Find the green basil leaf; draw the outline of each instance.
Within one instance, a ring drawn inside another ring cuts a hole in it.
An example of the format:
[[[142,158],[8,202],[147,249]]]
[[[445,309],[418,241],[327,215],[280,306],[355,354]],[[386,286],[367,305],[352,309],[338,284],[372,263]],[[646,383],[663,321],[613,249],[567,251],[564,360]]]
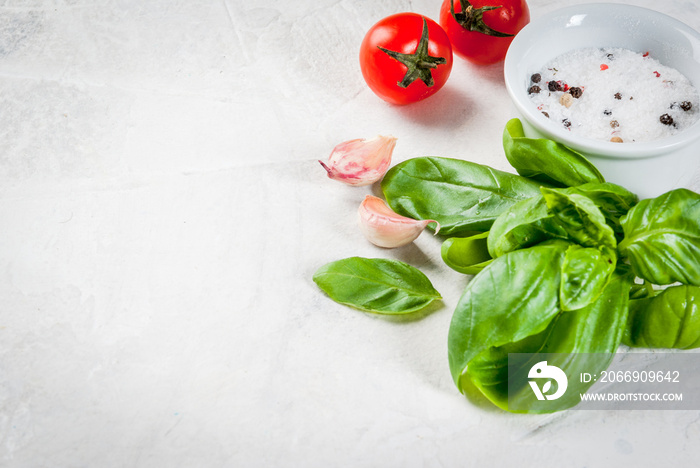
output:
[[[509,354],[528,354],[541,352],[554,331],[559,318],[562,314],[557,314],[543,331],[526,337],[518,341],[505,344],[501,346],[488,348],[477,355],[469,362],[466,374],[462,375],[460,383],[465,386],[470,382],[487,398],[498,407],[504,410],[509,411],[508,399],[509,393],[509,372],[513,371],[509,364]]]
[[[573,406],[580,402],[579,394],[586,392],[593,382],[584,383],[577,377],[584,371],[598,374],[608,368],[621,341],[628,310],[628,292],[633,277],[621,267],[612,275],[601,296],[594,302],[584,308],[572,312],[560,313],[551,321],[545,330],[522,340],[486,350],[474,358],[469,365],[468,376],[486,397],[499,407],[510,411],[508,397],[509,371],[511,385],[516,386],[512,390],[511,401],[514,407],[521,408],[518,412],[529,412],[538,413],[559,411]],[[527,383],[529,369],[547,355],[560,354],[561,361],[548,362],[562,369],[569,378],[569,388],[562,398],[541,403],[533,399],[533,395]],[[510,369],[508,357],[510,353],[534,354],[519,362],[516,356],[511,357]],[[516,387],[521,384],[521,391]]]
[[[532,246],[549,239],[558,238],[567,239],[567,233],[557,222],[554,216],[549,211],[543,195],[539,195],[519,202],[510,207],[497,218],[491,228],[488,238],[488,249],[492,257],[496,258],[512,251]]]
[[[468,237],[462,238],[452,237],[443,242],[441,249],[441,256],[446,265],[458,272],[466,274],[476,275],[492,261],[488,251],[487,244],[488,231]]]
[[[561,279],[561,267],[566,249],[570,244],[563,242],[554,242],[512,252],[496,259],[468,283],[452,317],[448,335],[448,350],[450,370],[457,387],[463,392],[468,365],[475,356],[492,347],[518,341],[542,331],[559,311],[558,291]]]
[[[441,226],[440,234],[448,236],[465,231],[487,231],[497,216],[518,201],[538,195],[540,184],[520,176],[496,170],[486,166],[462,160],[433,157],[422,157],[405,161],[391,168],[384,177],[381,184],[384,195],[390,207],[399,214],[416,219],[430,219],[438,221]]]
[[[700,347],[700,286],[681,285],[669,287],[653,297],[634,300],[630,301],[630,312],[625,333],[624,341],[628,346],[637,347],[689,349]]]
[[[617,245],[617,241],[611,227],[607,224],[604,216],[595,203],[588,197],[574,193],[570,193],[564,189],[555,189],[543,187],[541,190],[550,212],[554,215],[561,227],[565,229],[570,239],[586,247],[595,247],[604,246],[615,249]]]
[[[401,261],[373,258],[351,257],[324,265],[314,274],[313,279],[320,288],[334,301],[366,311],[381,314],[406,314],[420,310],[441,297],[426,276],[416,268]]]
[[[507,159],[520,175],[556,186],[575,186],[591,182],[604,182],[605,180],[596,167],[581,154],[555,141],[546,139],[531,139],[525,137],[521,121],[516,118],[507,122],[503,135],[503,145]]]
[[[574,193],[583,195],[589,198],[596,204],[603,214],[611,227],[617,232],[622,232],[619,221],[619,219],[639,202],[637,195],[618,185],[608,182],[604,183],[589,183],[567,189],[567,193]]]
[[[625,236],[619,246],[620,254],[628,258],[636,275],[655,284],[665,285],[678,282],[700,286],[700,195],[687,189],[676,189],[655,198],[642,200],[620,220]]]
[[[563,311],[570,311],[582,308],[593,302],[600,296],[616,266],[617,262],[616,254],[614,250],[603,246],[601,249],[571,245],[566,252],[562,268],[562,280],[560,290],[560,306]]]

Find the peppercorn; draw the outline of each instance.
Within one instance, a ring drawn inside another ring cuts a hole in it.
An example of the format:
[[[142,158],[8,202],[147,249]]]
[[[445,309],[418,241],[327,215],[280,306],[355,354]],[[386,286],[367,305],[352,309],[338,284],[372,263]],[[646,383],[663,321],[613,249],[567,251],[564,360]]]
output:
[[[614,55],[612,53],[608,53],[606,56],[608,60],[612,60],[611,61],[615,59]]]
[[[614,98],[617,100],[621,100],[622,96],[621,97],[621,93],[618,92],[614,94]]]
[[[534,83],[539,83],[541,80],[541,75],[538,73],[536,73],[531,76],[531,81]]]
[[[673,125],[674,121],[672,117],[668,114],[662,114],[659,119],[662,124],[667,125]]]
[[[619,123],[617,120],[613,120],[611,121],[610,122],[610,126],[611,128],[615,128],[619,127],[620,124]]]
[[[561,84],[553,80],[549,82],[548,83],[548,87],[549,91],[560,91],[561,89]]]
[[[563,119],[562,122],[562,123],[565,128],[569,128],[571,126],[571,122],[567,119]]]
[[[680,104],[681,109],[686,112],[691,110],[692,108],[692,103],[688,101],[685,101]]]
[[[535,85],[533,85],[528,89],[528,93],[531,94],[536,94],[540,93],[541,90],[539,86]]]
[[[566,93],[562,94],[559,101],[561,105],[565,106],[566,108],[570,108],[573,103],[573,98],[570,94]]]
[[[581,97],[583,92],[583,90],[579,87],[572,87],[569,90],[569,94],[570,92],[571,96],[577,99]]]
[[[605,109],[603,112],[604,115],[608,116],[612,115],[612,111],[609,109]]]

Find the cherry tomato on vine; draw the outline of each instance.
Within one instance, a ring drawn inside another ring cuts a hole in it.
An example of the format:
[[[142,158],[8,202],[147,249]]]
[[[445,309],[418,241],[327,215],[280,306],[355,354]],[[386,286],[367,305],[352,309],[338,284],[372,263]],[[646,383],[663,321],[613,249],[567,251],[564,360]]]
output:
[[[448,36],[438,23],[424,16],[413,13],[400,13],[383,18],[367,32],[360,48],[360,65],[364,79],[375,94],[389,103],[402,105],[422,100],[436,93],[445,83],[451,71],[453,62],[452,49]]]
[[[514,37],[530,20],[529,9],[525,0],[443,0],[440,12],[439,22],[449,36],[455,54],[476,64],[483,65],[496,63],[504,59],[508,48]]]

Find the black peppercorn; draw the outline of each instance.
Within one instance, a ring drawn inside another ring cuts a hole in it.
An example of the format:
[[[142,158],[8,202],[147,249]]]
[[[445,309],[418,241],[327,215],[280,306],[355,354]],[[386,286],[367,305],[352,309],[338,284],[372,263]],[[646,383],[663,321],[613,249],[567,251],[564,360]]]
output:
[[[560,91],[561,89],[561,84],[553,80],[549,82],[548,83],[548,87],[549,91]]]
[[[609,109],[605,109],[603,112],[604,115],[608,116],[612,115],[612,111]]]
[[[662,114],[659,119],[662,124],[667,125],[673,125],[674,122],[672,117],[668,114]]]
[[[569,128],[571,126],[571,122],[567,119],[563,119],[562,122],[562,123],[565,128]]]
[[[569,89],[569,92],[573,97],[578,99],[579,98],[582,96],[583,90],[579,87],[573,87]]]
[[[531,94],[536,94],[540,93],[541,90],[539,86],[535,85],[533,85],[528,89],[528,93]]]
[[[541,75],[538,73],[536,73],[531,76],[531,81],[534,83],[539,83],[541,80]]]
[[[692,108],[692,103],[688,101],[685,101],[680,104],[681,109],[686,112],[691,110]]]
[[[614,98],[617,100],[621,100],[622,96],[621,97],[621,93],[618,92],[614,94]]]

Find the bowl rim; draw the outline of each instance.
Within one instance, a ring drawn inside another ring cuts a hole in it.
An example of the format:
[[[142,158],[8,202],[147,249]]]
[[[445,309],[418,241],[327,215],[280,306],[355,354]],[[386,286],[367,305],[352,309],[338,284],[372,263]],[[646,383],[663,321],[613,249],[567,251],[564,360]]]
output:
[[[536,131],[573,149],[585,153],[592,153],[599,157],[614,159],[635,159],[665,155],[681,148],[700,138],[700,119],[688,128],[678,134],[647,142],[634,142],[623,144],[572,135],[562,128],[547,124],[532,105],[524,87],[520,86],[519,81],[522,77],[517,74],[518,62],[525,51],[531,49],[533,45],[543,41],[540,30],[550,25],[555,19],[590,13],[621,14],[628,14],[640,19],[654,17],[655,22],[682,32],[685,37],[693,37],[700,46],[700,33],[681,21],[658,11],[633,5],[600,2],[574,5],[554,10],[534,19],[516,35],[507,52],[504,64],[504,78],[507,91],[513,103],[518,111]],[[698,84],[700,76],[694,84],[700,95]]]

